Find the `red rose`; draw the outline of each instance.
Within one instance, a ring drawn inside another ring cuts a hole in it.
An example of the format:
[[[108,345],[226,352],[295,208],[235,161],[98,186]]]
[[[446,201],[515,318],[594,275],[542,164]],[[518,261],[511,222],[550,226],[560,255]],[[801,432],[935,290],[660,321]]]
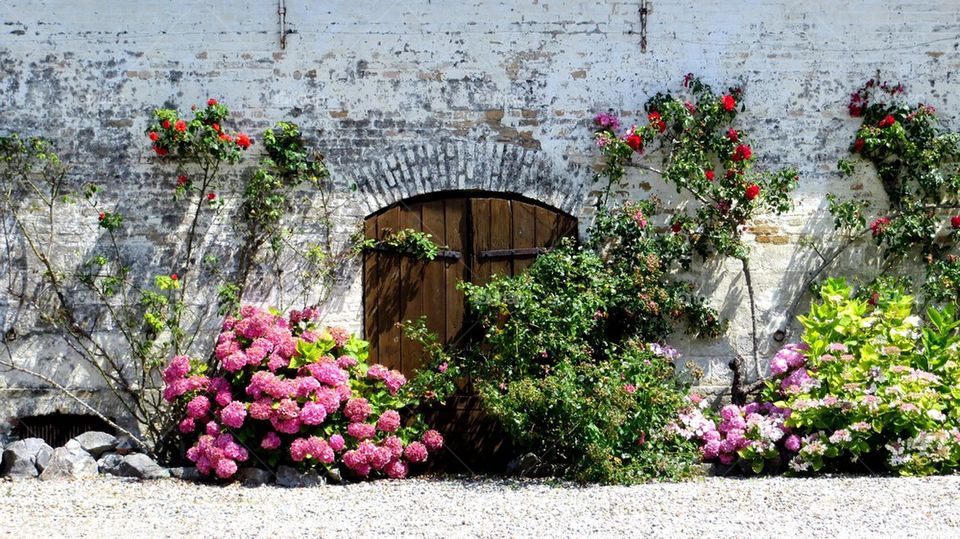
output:
[[[216,99],[210,98],[207,103],[208,107],[210,107],[214,106],[218,104],[218,102]]]
[[[106,214],[103,212],[99,212],[98,219],[99,221],[103,221],[106,217]]]
[[[738,144],[735,149],[734,153],[732,156],[732,161],[744,161],[749,160],[752,156],[752,151],[750,146],[743,144]]]
[[[671,229],[673,233],[678,233],[680,232],[682,228],[682,224],[679,222],[675,222],[671,225]]]
[[[177,185],[179,186],[183,186],[187,184],[188,180],[187,176],[183,175],[179,175],[178,178]]]
[[[179,120],[174,124],[174,129],[179,132],[185,132],[187,127],[185,122],[183,120]]]
[[[157,132],[150,132],[148,136],[149,136],[150,140],[155,142],[159,140],[160,136]]]
[[[207,194],[207,197],[208,201],[213,201],[215,200],[217,195],[213,192],[211,192]]]
[[[712,182],[715,178],[715,174],[713,170],[704,170],[705,177]]]
[[[885,128],[891,126],[896,123],[896,119],[891,115],[887,115],[878,123],[878,127]]]
[[[153,146],[153,148],[152,148],[158,156],[164,156],[168,154],[168,150],[164,148],[162,148],[158,146]]]
[[[870,228],[874,237],[878,237],[884,233],[886,228],[890,222],[890,218],[886,217],[880,217],[873,222],[870,226]]]
[[[221,128],[219,124],[217,123],[213,123],[211,127],[213,128],[213,130],[219,133],[221,130]]]
[[[737,171],[733,169],[727,169],[725,175],[726,179],[731,179],[735,177],[737,173]]]
[[[170,129],[171,125],[170,121],[165,119],[165,120],[162,121],[162,124],[161,124],[164,129]]]
[[[248,136],[242,133],[236,135],[235,143],[243,149],[247,149],[252,143]]]
[[[221,133],[219,136],[219,139],[226,142],[231,142],[233,141],[231,137],[225,133]]]
[[[731,128],[728,129],[727,135],[728,139],[732,142],[738,142],[739,140],[739,134],[735,129]]]
[[[641,151],[642,147],[642,138],[638,135],[635,132],[626,137],[625,141],[630,148],[637,152]]]
[[[661,134],[666,130],[666,124],[663,120],[659,112],[655,111],[648,114],[648,120],[651,126],[655,126]]]
[[[872,292],[871,296],[868,300],[868,304],[873,305],[871,306],[876,306],[879,300],[879,296],[878,292],[874,291],[875,292]]]
[[[960,216],[953,216],[951,219],[951,226],[955,229],[960,229]]]
[[[752,201],[754,199],[759,195],[760,191],[760,187],[756,184],[752,184],[747,186],[745,190],[745,196],[747,199]]]
[[[864,146],[865,142],[862,138],[857,138],[853,146],[853,150],[856,154],[857,153],[861,152]]]
[[[684,105],[686,107],[690,114],[695,114],[696,111],[696,107],[690,102],[685,100]]]
[[[728,95],[724,95],[721,100],[724,109],[729,112],[734,110],[736,104],[735,100],[732,96]]]
[[[180,278],[179,277],[177,273],[172,273],[170,276],[171,280],[176,281]]]

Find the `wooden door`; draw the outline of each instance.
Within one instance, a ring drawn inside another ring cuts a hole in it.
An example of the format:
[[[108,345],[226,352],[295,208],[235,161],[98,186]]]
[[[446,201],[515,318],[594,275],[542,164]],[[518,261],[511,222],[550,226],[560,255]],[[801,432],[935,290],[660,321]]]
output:
[[[375,250],[366,253],[363,261],[364,311],[364,334],[370,345],[370,361],[400,370],[409,378],[422,363],[420,347],[402,336],[398,323],[426,316],[428,328],[439,336],[441,342],[452,346],[464,343],[474,333],[466,313],[464,296],[456,287],[461,280],[483,285],[494,275],[512,276],[520,273],[530,266],[538,254],[554,246],[561,237],[576,235],[576,219],[535,203],[497,196],[475,196],[451,195],[450,197],[405,201],[390,207],[368,218],[365,223],[365,237],[379,240],[398,230],[409,229],[431,234],[442,250],[434,261],[422,261],[403,253]]]

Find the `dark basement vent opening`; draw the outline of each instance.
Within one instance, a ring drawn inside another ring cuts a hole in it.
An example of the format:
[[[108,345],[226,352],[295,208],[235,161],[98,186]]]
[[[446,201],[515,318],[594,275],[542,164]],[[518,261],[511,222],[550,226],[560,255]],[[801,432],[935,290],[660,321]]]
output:
[[[48,415],[28,416],[14,419],[12,432],[14,439],[40,438],[54,448],[62,446],[72,438],[88,431],[99,431],[116,434],[115,430],[107,422],[93,415],[73,414],[46,414]]]

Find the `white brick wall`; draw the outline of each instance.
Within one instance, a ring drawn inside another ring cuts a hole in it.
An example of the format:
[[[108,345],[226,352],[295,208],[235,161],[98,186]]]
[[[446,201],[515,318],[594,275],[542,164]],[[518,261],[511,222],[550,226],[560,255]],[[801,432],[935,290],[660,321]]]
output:
[[[641,54],[639,2],[540,1],[287,1],[288,46],[281,52],[276,2],[221,0],[123,3],[103,1],[7,0],[0,7],[0,130],[46,135],[56,140],[77,174],[107,183],[131,216],[129,228],[145,232],[130,245],[158,267],[166,255],[146,242],[170,237],[161,220],[171,190],[152,163],[143,133],[151,108],[167,103],[184,109],[213,95],[240,113],[238,127],[255,133],[281,119],[294,118],[326,155],[339,184],[374,185],[376,162],[448,143],[468,148],[495,143],[522,144],[561,178],[542,178],[549,187],[571,182],[584,194],[594,156],[589,135],[590,118],[596,110],[612,108],[633,119],[652,92],[677,88],[684,73],[695,72],[718,87],[737,82],[747,88],[744,127],[752,133],[760,162],[770,166],[796,165],[802,173],[795,212],[781,218],[763,220],[788,242],[755,244],[754,259],[763,351],[768,356],[776,345],[769,338],[814,256],[797,241],[828,229],[824,194],[852,195],[852,183],[834,176],[835,160],[844,154],[857,123],[845,115],[846,96],[879,68],[886,77],[907,83],[910,99],[934,103],[957,128],[960,11],[955,0],[833,1],[745,0],[737,2],[653,1],[648,26],[648,51]],[[706,367],[708,384],[721,384],[728,374],[725,363],[737,351],[749,351],[748,320],[738,262],[713,262],[693,275],[734,324],[727,338],[705,342],[679,341],[685,353]],[[50,337],[40,335],[13,343],[18,355],[35,366],[52,366],[63,381],[84,379],[81,373],[49,351]],[[352,274],[330,309],[330,321],[360,328],[360,275]],[[345,232],[384,197],[344,198],[338,225]],[[882,190],[873,177],[863,176],[858,196],[882,198]],[[635,189],[629,196],[659,195],[676,201],[676,194],[649,178],[653,190]],[[17,314],[0,292],[0,315],[6,330]],[[34,384],[21,378],[0,374],[0,387]],[[861,255],[845,261],[850,271],[863,267]],[[485,154],[467,149],[462,159],[482,159]],[[459,167],[467,186],[480,181]]]

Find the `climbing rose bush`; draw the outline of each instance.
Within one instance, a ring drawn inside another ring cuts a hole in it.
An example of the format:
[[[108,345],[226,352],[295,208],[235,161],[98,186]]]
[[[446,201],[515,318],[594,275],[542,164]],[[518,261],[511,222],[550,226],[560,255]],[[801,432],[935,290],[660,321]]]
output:
[[[183,413],[178,429],[192,444],[186,455],[202,474],[225,479],[232,477],[243,464],[274,468],[283,463],[306,469],[327,469],[341,464],[356,478],[383,476],[400,479],[407,476],[411,465],[422,463],[443,446],[443,438],[436,430],[426,430],[417,416],[403,420],[400,411],[418,403],[399,391],[407,382],[401,373],[378,364],[367,365],[367,343],[338,328],[318,329],[316,310],[291,311],[287,317],[249,306],[241,308],[238,318],[228,317],[218,338],[212,367],[184,356],[174,357],[164,372],[164,399],[179,406]]]

